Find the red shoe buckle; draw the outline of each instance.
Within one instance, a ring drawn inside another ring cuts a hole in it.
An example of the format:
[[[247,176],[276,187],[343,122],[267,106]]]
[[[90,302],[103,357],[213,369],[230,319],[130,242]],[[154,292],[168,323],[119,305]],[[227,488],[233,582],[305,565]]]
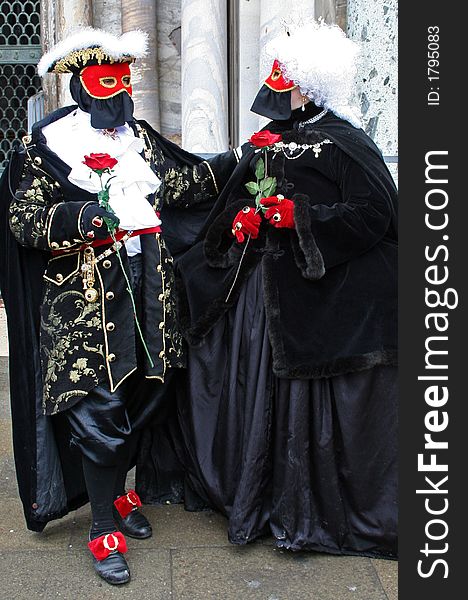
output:
[[[114,504],[119,513],[122,518],[125,518],[128,514],[142,505],[141,501],[137,493],[133,490],[129,490],[127,494],[121,496],[114,501]]]
[[[112,553],[114,552],[127,553],[127,544],[125,538],[121,532],[117,531],[113,533],[106,534],[92,540],[88,543],[88,547],[95,558],[100,561],[105,559]]]

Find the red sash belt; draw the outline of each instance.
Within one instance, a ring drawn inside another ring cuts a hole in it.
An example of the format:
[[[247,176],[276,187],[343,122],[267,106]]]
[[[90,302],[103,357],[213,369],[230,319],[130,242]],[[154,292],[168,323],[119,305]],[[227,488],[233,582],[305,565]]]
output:
[[[94,248],[115,243],[111,236],[106,237],[108,238],[103,239],[99,239],[92,242],[88,244],[84,244],[78,248],[63,249],[51,251],[53,256],[57,256],[83,250],[91,245]],[[132,231],[129,237],[133,237],[146,234],[157,233],[161,233],[161,227],[159,226],[149,228]],[[128,231],[123,230],[119,230],[115,235],[115,240],[119,241],[128,234]]]

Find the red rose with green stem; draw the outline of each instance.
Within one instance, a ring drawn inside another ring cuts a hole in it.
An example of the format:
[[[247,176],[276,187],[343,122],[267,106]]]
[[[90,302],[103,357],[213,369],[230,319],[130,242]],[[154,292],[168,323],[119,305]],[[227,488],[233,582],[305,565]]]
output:
[[[281,134],[274,134],[267,130],[253,134],[249,141],[259,148],[263,148],[263,157],[259,158],[255,166],[255,170],[256,182],[247,182],[246,187],[250,194],[255,195],[256,213],[263,209],[260,203],[261,198],[272,196],[276,189],[277,182],[275,177],[269,177],[267,173],[267,166],[268,150],[270,146],[282,140]]]
[[[118,160],[105,153],[90,153],[90,155],[85,155],[83,163],[91,169],[91,171],[97,174],[100,180],[101,189],[97,195],[99,205],[110,213],[115,214],[109,203],[109,196],[110,182],[113,177],[110,177],[104,186],[102,180],[103,174],[106,173],[110,175],[114,166],[118,163]],[[114,234],[118,226],[118,219],[116,223],[108,218],[104,218],[104,221],[110,234]],[[92,173],[90,173],[91,178]]]
[[[106,153],[90,153],[90,155],[85,155],[83,163],[91,169],[90,178],[93,172],[97,174],[100,180],[101,189],[97,195],[99,205],[109,212],[115,214],[109,203],[109,198],[110,182],[114,177],[109,177],[104,185],[102,179],[104,173],[111,174],[113,168],[119,161]],[[137,316],[136,307],[131,285],[122,260],[119,249],[120,242],[116,241],[115,232],[118,226],[118,221],[116,223],[107,218],[103,219],[109,231],[110,236],[114,243],[118,260],[127,285],[126,288],[131,300],[134,314],[135,323],[146,354],[151,367],[154,367],[154,363],[150,354]]]

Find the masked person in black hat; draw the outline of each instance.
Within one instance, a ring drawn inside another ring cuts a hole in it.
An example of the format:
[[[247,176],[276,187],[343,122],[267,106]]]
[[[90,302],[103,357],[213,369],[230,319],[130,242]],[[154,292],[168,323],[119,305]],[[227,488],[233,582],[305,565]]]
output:
[[[127,471],[135,462],[142,428],[151,421],[164,445],[165,420],[171,410],[169,385],[177,368],[185,365],[174,300],[173,259],[160,230],[166,214],[169,234],[177,253],[192,242],[181,229],[178,208],[196,204],[204,218],[202,203],[216,193],[217,184],[208,165],[159,136],[147,123],[134,119],[130,63],[146,54],[147,36],[139,31],[125,33],[120,38],[99,30],[85,29],[66,38],[40,60],[39,73],[72,73],[70,91],[77,105],[59,109],[35,125],[5,170],[1,188],[2,243],[0,269],[2,293],[8,313],[13,431],[18,481],[28,527],[40,532],[49,520],[58,518],[90,499],[93,520],[88,541],[97,573],[113,585],[127,582],[131,576],[124,554],[127,549],[124,534],[139,539],[151,536],[151,525],[138,509],[142,501],[134,490],[125,491]],[[165,472],[180,469],[175,458],[157,457],[162,467],[155,484],[165,487],[159,495],[170,501],[177,488],[163,481]],[[162,207],[163,192],[156,200],[155,193],[161,186],[171,190],[171,207]],[[197,216],[189,225],[196,231]]]
[[[396,556],[397,286],[397,201],[395,185],[378,149],[359,126],[359,119],[349,102],[354,84],[357,47],[338,27],[313,22],[288,31],[271,42],[267,50],[275,62],[251,109],[273,120],[242,147],[242,156],[213,209],[198,242],[177,262],[180,279],[180,322],[190,346],[188,365],[188,401],[180,404],[180,419],[184,433],[188,482],[203,502],[225,513],[229,520],[229,540],[242,545],[264,534],[273,534],[277,547],[384,557]]]

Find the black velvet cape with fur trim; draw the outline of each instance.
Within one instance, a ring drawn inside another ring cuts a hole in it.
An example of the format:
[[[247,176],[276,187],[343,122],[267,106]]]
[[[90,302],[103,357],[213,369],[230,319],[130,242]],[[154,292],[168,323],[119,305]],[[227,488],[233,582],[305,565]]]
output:
[[[227,310],[234,305],[243,283],[257,265],[262,265],[268,329],[273,351],[273,370],[277,376],[289,378],[321,378],[367,369],[377,365],[395,365],[397,348],[397,194],[393,180],[377,147],[363,131],[330,113],[314,124],[303,129],[298,128],[299,121],[308,119],[319,111],[311,104],[305,112],[294,111],[291,120],[271,122],[264,128],[283,134],[283,141],[314,144],[329,138],[332,144],[323,145],[316,163],[310,150],[308,160],[285,160],[281,152],[271,161],[269,174],[277,177],[277,192],[294,201],[295,230],[275,229],[264,220],[258,238],[250,241],[244,252],[244,244],[237,244],[230,233],[234,217],[244,205],[255,206],[244,185],[255,178],[252,171],[258,154],[251,144],[243,145],[243,155],[210,214],[199,240],[178,262],[180,313],[183,331],[190,344],[197,345]]]

